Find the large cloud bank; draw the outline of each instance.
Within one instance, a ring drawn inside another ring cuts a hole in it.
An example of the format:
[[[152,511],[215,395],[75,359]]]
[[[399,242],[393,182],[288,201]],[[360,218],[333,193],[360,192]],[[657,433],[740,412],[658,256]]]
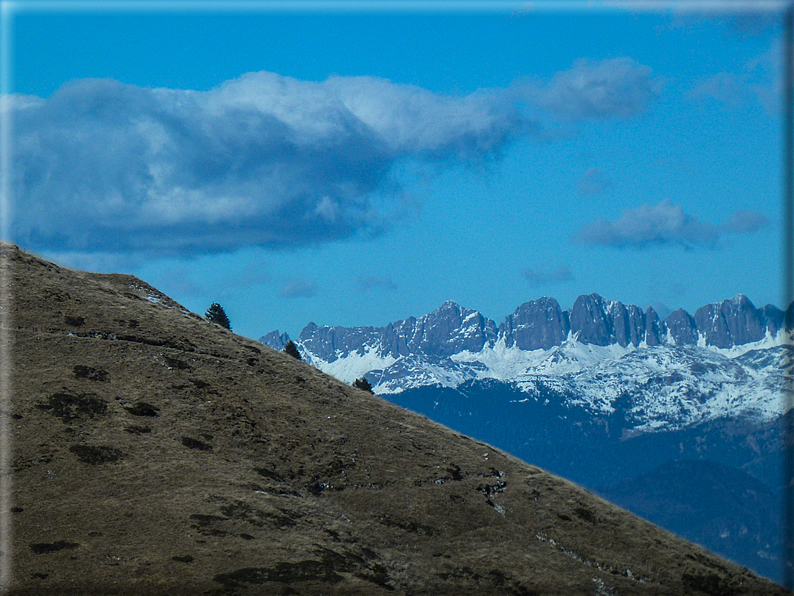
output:
[[[570,116],[602,118],[635,114],[654,98],[649,90],[650,68],[620,58],[596,64],[578,63],[571,72],[522,93],[512,86],[455,97],[372,77],[333,77],[321,82],[302,81],[267,72],[249,73],[208,91],[142,88],[109,80],[82,79],[68,83],[47,99],[15,96],[13,150],[14,240],[31,248],[83,252],[148,252],[180,254],[233,250],[245,245],[285,248],[320,243],[384,229],[401,190],[393,175],[395,164],[405,160],[480,160],[496,153],[513,138],[539,130],[539,125],[528,117],[527,104],[541,102],[546,109]],[[598,85],[581,84],[589,68]],[[626,97],[627,90],[638,84],[642,89]]]

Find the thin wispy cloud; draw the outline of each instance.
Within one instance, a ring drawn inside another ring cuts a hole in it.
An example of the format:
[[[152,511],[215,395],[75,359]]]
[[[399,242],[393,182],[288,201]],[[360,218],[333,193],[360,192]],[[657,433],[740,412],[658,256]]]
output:
[[[545,84],[535,86],[531,91],[535,103],[557,116],[569,119],[604,119],[618,117],[631,117],[645,112],[662,91],[664,80],[653,75],[652,69],[629,58],[624,57],[595,62],[579,59],[570,70],[557,73]]]
[[[726,223],[720,225],[701,221],[697,218],[685,213],[681,206],[666,199],[655,205],[646,204],[634,209],[625,210],[616,220],[602,219],[582,227],[575,238],[578,242],[617,248],[634,248],[639,249],[663,245],[675,245],[687,248],[704,247],[717,247],[721,239],[727,234],[743,234],[755,232],[769,224],[768,218],[758,211],[748,210],[737,210]]]
[[[690,97],[696,99],[710,98],[717,101],[730,108],[737,108],[747,101],[749,97],[746,81],[734,73],[721,72],[698,82],[690,92]]]
[[[697,34],[699,27],[706,23],[719,23],[727,36],[737,39],[765,37],[780,31],[782,21],[781,16],[785,3],[781,2],[776,9],[770,5],[759,4],[756,10],[748,3],[738,4],[729,0],[722,2],[707,2],[699,4],[679,3],[673,10],[673,17],[666,28],[690,30],[692,34]]]
[[[374,289],[382,289],[392,291],[398,290],[397,284],[389,277],[368,276],[359,279],[359,288],[361,292],[367,292]]]
[[[602,170],[596,167],[592,167],[587,169],[578,182],[577,187],[578,194],[583,197],[598,195],[603,193],[612,186],[612,181]]]
[[[768,226],[771,222],[766,216],[759,212],[754,210],[737,210],[732,215],[729,221],[722,225],[720,228],[726,232],[743,233],[752,233]]]
[[[567,265],[561,265],[561,266],[550,268],[539,266],[525,269],[521,272],[521,276],[533,287],[549,285],[562,283],[574,280],[574,276]]]
[[[687,95],[694,101],[713,100],[719,102],[726,108],[735,109],[754,103],[760,105],[771,115],[777,115],[781,106],[782,89],[781,78],[782,52],[779,40],[775,40],[766,51],[745,62],[740,68],[733,72],[723,71],[697,81]]]
[[[318,287],[313,281],[300,279],[295,279],[289,281],[284,285],[279,293],[279,297],[284,298],[291,298],[312,297],[318,295]]]
[[[728,20],[731,33],[740,37],[759,37],[774,33],[780,30],[782,21],[782,11],[776,11],[762,10],[756,13],[748,12],[741,14],[731,15]]]
[[[395,165],[407,160],[445,164],[451,160],[482,161],[498,156],[502,148],[520,135],[543,135],[543,126],[525,107],[534,104],[565,118],[601,118],[634,115],[646,109],[658,88],[649,68],[625,58],[596,63],[580,62],[546,82],[477,91],[466,95],[447,95],[374,77],[333,77],[321,82],[304,81],[267,72],[249,73],[207,91],[139,87],[105,79],[81,79],[66,84],[47,99],[17,95],[13,102],[13,194],[19,204],[12,228],[13,239],[29,248],[67,253],[147,254],[183,256],[231,251],[246,245],[283,249],[326,243],[362,234],[377,234],[389,228],[400,209],[402,188],[393,174]]]

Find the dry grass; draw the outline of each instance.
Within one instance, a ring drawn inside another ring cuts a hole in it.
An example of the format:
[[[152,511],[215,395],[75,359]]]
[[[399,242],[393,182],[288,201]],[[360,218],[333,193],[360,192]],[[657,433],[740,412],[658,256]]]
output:
[[[783,589],[635,517],[557,477],[333,379],[307,365],[200,319],[134,277],[69,271],[12,248],[14,368],[13,373],[13,594],[636,594],[783,594]]]

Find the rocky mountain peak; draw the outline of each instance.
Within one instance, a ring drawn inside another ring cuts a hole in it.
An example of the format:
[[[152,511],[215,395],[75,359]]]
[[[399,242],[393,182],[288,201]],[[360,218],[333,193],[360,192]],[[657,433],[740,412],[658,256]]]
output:
[[[315,331],[319,327],[312,321],[310,321],[301,332],[300,337],[302,337],[305,335],[309,335]]]
[[[785,313],[774,305],[768,304],[763,307],[762,312],[763,316],[767,323],[767,329],[772,336],[776,335],[778,331],[784,328],[785,324]]]
[[[645,313],[637,305],[625,305],[618,301],[609,301],[597,294],[578,297],[570,312],[570,329],[581,343],[603,346],[615,344],[625,347],[630,345],[638,346],[645,342],[649,345],[658,345],[663,342],[665,331],[655,311],[649,307]]]
[[[649,306],[645,313],[645,341],[648,346],[656,346],[661,344],[664,340],[664,326],[655,310]]]
[[[449,356],[463,351],[478,352],[488,343],[495,341],[498,333],[495,323],[491,320],[486,318],[478,311],[459,306],[455,301],[447,301],[438,309],[429,314],[419,318],[416,323],[412,344],[419,350],[427,354],[438,356]]]
[[[695,319],[687,312],[684,309],[680,308],[671,313],[666,319],[665,324],[672,340],[677,344],[695,345],[698,341],[698,329]]]
[[[735,345],[741,345],[763,339],[766,334],[767,324],[762,310],[756,309],[752,302],[743,294],[739,294],[728,300],[703,306],[697,310],[694,317],[699,333],[705,336],[706,344],[722,348],[729,348]]]
[[[536,300],[524,303],[515,310],[513,314],[507,316],[499,328],[499,334],[504,337],[506,346],[511,348],[514,344],[520,349],[529,351],[540,349],[549,349],[562,343],[567,337],[570,330],[570,321],[569,314],[561,309],[559,303],[553,298],[543,297]]]
[[[598,294],[580,295],[574,303],[570,315],[571,330],[581,343],[593,344],[603,346],[609,345],[616,342],[614,322],[615,322],[613,314],[609,312],[610,303]]]
[[[460,311],[460,306],[456,301],[452,300],[447,300],[437,309],[432,312],[458,311]]]
[[[286,345],[290,340],[288,333],[281,333],[277,330],[272,331],[259,339],[260,342],[272,348],[280,351],[283,350]]]

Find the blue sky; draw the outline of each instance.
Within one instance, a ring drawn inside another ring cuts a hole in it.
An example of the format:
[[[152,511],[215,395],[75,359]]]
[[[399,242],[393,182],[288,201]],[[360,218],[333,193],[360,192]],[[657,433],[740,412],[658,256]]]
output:
[[[14,158],[12,241],[69,266],[104,272],[127,271],[153,284],[195,312],[203,313],[212,301],[223,303],[235,331],[254,339],[276,328],[296,336],[305,324],[376,325],[429,312],[449,298],[499,321],[524,301],[552,295],[566,308],[581,294],[596,292],[623,303],[690,309],[744,292],[757,305],[780,303],[781,137],[778,99],[780,30],[773,15],[736,17],[632,12],[439,12],[391,11],[181,12],[25,10],[24,2],[13,26]]]

